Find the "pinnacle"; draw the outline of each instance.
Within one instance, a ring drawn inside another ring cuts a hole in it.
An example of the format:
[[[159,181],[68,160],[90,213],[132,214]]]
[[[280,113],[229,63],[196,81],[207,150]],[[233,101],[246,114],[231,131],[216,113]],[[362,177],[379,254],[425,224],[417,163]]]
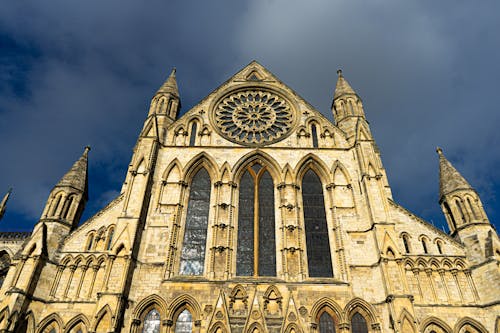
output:
[[[178,88],[176,80],[176,68],[174,67],[168,78],[165,82],[159,89],[156,94],[161,93],[170,93],[178,97],[179,95]]]
[[[438,147],[436,150],[439,156],[440,180],[440,198],[456,190],[463,189],[467,189],[474,190],[471,186],[465,179],[454,167],[446,158],[443,153],[442,149]]]
[[[356,95],[356,93],[344,77],[340,68],[338,71],[337,69],[338,78],[334,94],[334,99],[336,99],[342,96],[347,94]]]
[[[9,198],[12,192],[12,188],[11,187],[0,202],[0,220],[1,220],[4,214],[6,209],[6,205]]]
[[[69,171],[63,176],[57,184],[56,187],[71,187],[77,190],[84,192],[85,198],[87,195],[88,182],[87,178],[88,160],[88,152],[90,151],[90,147],[86,146],[82,155],[73,165]]]

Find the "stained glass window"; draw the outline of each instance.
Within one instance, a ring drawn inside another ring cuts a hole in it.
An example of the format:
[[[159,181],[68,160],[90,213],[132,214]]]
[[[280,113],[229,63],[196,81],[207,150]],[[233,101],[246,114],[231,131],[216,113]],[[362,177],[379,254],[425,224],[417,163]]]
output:
[[[239,199],[238,222],[238,234],[237,257],[237,275],[242,276],[252,276],[254,273],[254,206],[254,179],[247,170],[242,177],[240,183]]]
[[[265,276],[276,276],[276,257],[275,234],[274,194],[273,180],[269,173],[265,171],[260,178],[258,190],[259,226],[259,254],[258,275]]]
[[[365,318],[359,313],[355,313],[357,314],[354,314],[351,320],[351,332],[354,333],[368,333],[368,329],[367,324]]]
[[[335,327],[333,319],[327,312],[323,312],[323,313],[320,317],[319,325],[319,329],[320,333],[335,333]]]
[[[333,275],[329,240],[324,201],[322,183],[314,171],[308,170],[303,178],[302,185],[303,204],[307,251],[309,274],[310,277],[332,277]]]
[[[160,328],[161,320],[159,312],[155,309],[152,309],[152,310],[148,312],[146,316],[144,317],[142,333],[158,333],[160,332]]]
[[[191,313],[186,309],[179,314],[175,326],[175,333],[191,333],[192,331],[193,321]]]
[[[313,146],[314,148],[318,148],[318,139],[316,126],[313,124],[312,126],[311,124],[311,128],[312,136]]]
[[[255,275],[264,276],[276,276],[276,253],[275,230],[274,193],[274,185],[272,177],[266,169],[259,164],[255,164],[245,171],[240,181],[238,220],[238,233],[237,262],[236,273],[240,276],[251,276]]]
[[[209,173],[202,167],[193,178],[190,189],[184,235],[180,261],[180,274],[185,275],[203,275],[205,252],[210,200],[211,183]]]

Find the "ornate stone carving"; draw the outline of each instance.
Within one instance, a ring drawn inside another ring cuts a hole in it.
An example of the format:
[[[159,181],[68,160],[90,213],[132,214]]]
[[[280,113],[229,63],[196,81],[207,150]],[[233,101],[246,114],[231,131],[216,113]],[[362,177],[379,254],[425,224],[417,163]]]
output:
[[[248,89],[231,93],[221,99],[215,107],[213,114],[213,120],[219,133],[230,141],[249,146],[255,146],[266,145],[282,139],[289,135],[294,123],[294,113],[289,103],[282,97],[273,92],[262,89]]]

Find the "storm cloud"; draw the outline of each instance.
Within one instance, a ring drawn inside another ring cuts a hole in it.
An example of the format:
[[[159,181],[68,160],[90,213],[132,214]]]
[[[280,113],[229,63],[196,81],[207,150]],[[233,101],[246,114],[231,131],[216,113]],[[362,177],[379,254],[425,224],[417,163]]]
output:
[[[2,4],[0,13],[0,193],[12,186],[14,191],[0,229],[5,230],[30,230],[38,218],[51,188],[79,156],[87,143],[93,147],[90,156],[90,198],[85,218],[105,205],[120,189],[135,141],[147,113],[150,99],[175,65],[184,112],[251,60],[256,59],[332,120],[330,106],[338,68],[342,68],[345,76],[363,100],[367,117],[382,155],[395,200],[418,215],[442,227],[444,222],[438,203],[438,170],[436,146],[441,146],[449,159],[479,192],[491,221],[498,223],[498,205],[500,154],[499,113],[496,99],[500,85],[500,37],[499,4],[494,1],[471,2],[431,1],[324,1],[257,0],[248,2],[228,1],[149,1],[145,3],[130,1],[41,2],[15,1]]]

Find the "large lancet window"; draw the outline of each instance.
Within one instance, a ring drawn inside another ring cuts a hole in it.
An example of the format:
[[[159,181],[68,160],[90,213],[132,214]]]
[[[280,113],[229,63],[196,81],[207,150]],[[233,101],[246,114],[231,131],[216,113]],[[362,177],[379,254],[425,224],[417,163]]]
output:
[[[276,270],[275,220],[274,201],[274,185],[273,180],[266,168],[257,163],[246,169],[240,181],[238,220],[238,233],[237,262],[236,273],[240,276],[276,276]]]
[[[184,235],[180,261],[180,274],[185,275],[202,275],[204,268],[205,251],[210,203],[210,199],[211,183],[209,173],[203,168],[196,173],[191,182]]]
[[[309,274],[310,277],[333,277],[329,239],[328,233],[322,184],[319,178],[314,171],[310,169],[305,174],[303,178],[302,185],[304,220],[306,235],[306,240]]]

